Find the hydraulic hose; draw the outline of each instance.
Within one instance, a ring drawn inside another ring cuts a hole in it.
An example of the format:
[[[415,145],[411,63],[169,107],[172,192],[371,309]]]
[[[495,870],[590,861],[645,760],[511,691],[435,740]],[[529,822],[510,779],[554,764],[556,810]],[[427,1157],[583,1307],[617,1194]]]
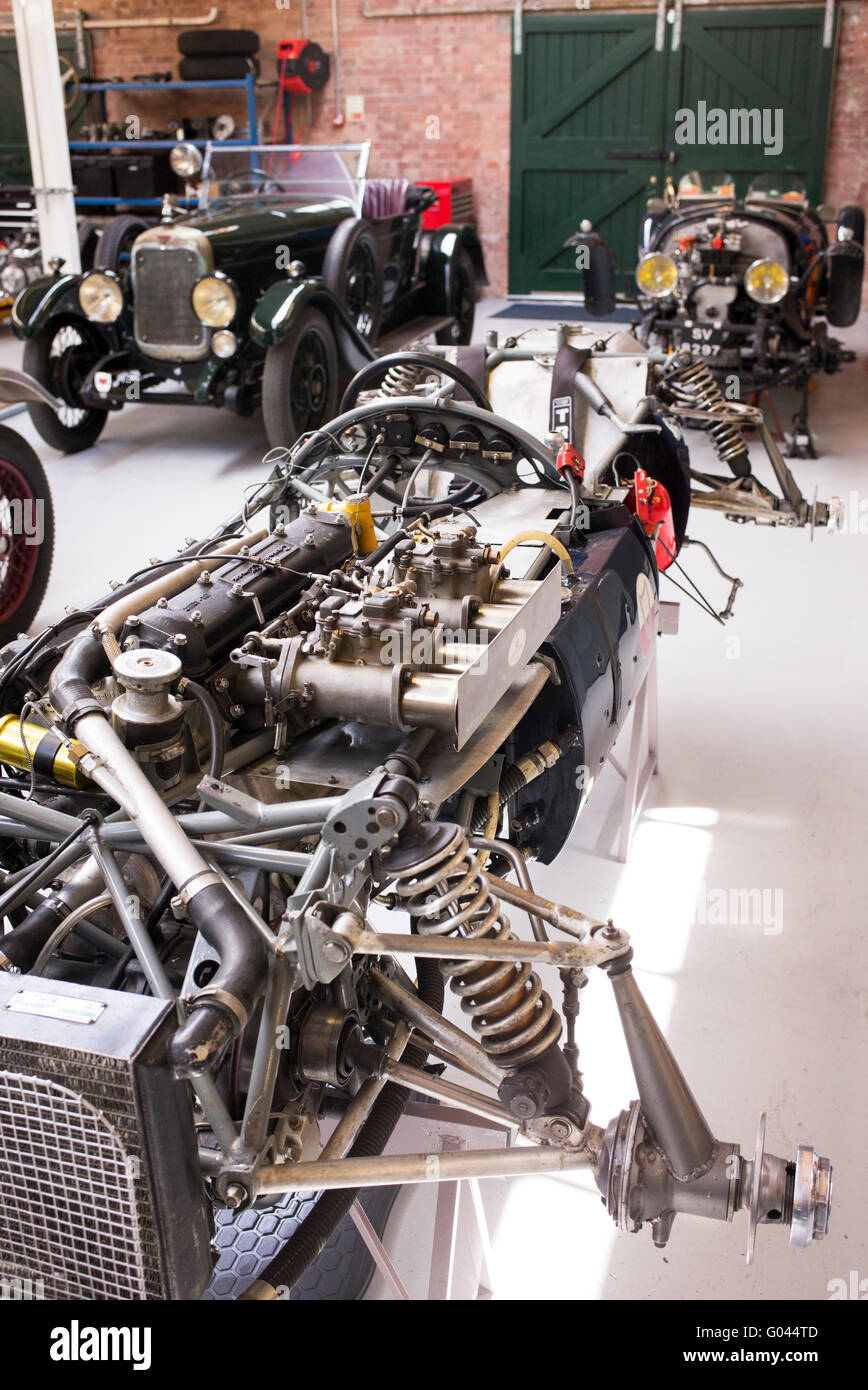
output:
[[[318,1257],[357,1198],[359,1189],[328,1190],[319,1198],[310,1214],[297,1229],[259,1277],[261,1281],[273,1287],[293,1287]],[[390,1083],[385,1086],[350,1151],[348,1157],[375,1157],[382,1153],[404,1112],[410,1093],[404,1088]],[[417,961],[418,992],[421,1000],[438,1011],[443,1010],[444,982],[437,961],[422,959]],[[427,1053],[422,1046],[410,1045],[403,1056],[406,1065],[419,1069],[425,1065]]]
[[[202,707],[208,725],[210,745],[210,757],[208,775],[213,780],[219,779],[222,773],[225,750],[224,726],[215,699],[204,686],[194,681],[188,679],[183,683],[181,694],[189,693]]]

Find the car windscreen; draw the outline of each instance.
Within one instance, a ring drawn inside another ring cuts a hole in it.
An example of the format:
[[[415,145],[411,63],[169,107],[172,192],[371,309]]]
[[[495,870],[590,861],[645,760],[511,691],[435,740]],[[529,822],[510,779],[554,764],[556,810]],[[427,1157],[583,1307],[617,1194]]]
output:
[[[774,201],[791,203],[801,206],[808,206],[809,202],[805,182],[801,177],[783,172],[776,172],[756,176],[749,187],[746,201],[751,202]]]
[[[357,210],[361,204],[364,188],[364,174],[367,161],[367,146],[311,147],[267,145],[230,147],[212,142],[207,148],[202,173],[200,200],[203,204],[219,199],[260,199],[264,196],[304,203],[341,198]]]

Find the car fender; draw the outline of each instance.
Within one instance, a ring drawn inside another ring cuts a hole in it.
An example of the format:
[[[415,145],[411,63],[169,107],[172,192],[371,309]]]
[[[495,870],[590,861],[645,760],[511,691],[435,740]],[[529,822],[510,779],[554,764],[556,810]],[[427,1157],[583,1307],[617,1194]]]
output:
[[[63,406],[64,402],[54,397],[44,386],[28,373],[8,367],[0,367],[0,407],[21,403],[38,403],[45,404],[56,410]]]
[[[300,281],[281,281],[269,287],[257,302],[250,320],[250,336],[260,347],[267,348],[279,345],[286,338],[299,315],[309,306],[324,312],[333,330],[343,365],[354,373],[376,357],[371,345],[359,334],[345,309],[331,292],[319,280],[307,279]]]
[[[81,278],[77,273],[57,276],[45,276],[33,281],[22,290],[14,304],[11,317],[13,330],[19,338],[31,338],[40,332],[53,316],[72,313],[78,317],[83,317],[76,292]]]
[[[478,283],[487,285],[489,281],[485,267],[481,243],[475,228],[469,225],[446,224],[423,237],[422,262],[429,299],[429,313],[449,313],[451,269],[460,251],[464,250],[470,255]]]

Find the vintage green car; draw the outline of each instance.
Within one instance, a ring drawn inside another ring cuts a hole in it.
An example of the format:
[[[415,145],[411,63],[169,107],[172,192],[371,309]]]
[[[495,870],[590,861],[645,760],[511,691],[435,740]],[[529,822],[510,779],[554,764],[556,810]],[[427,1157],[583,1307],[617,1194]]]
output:
[[[437,200],[432,189],[400,179],[367,179],[369,146],[210,146],[202,154],[192,144],[175,147],[171,161],[198,205],[184,214],[176,197],[165,199],[161,224],[147,228],[128,217],[107,230],[94,270],[79,276],[58,271],[29,284],[15,303],[12,327],[25,340],[24,368],[65,405],[59,413],[39,403],[30,407],[34,425],[47,443],[68,454],[87,448],[99,437],[109,413],[132,401],[223,406],[246,415],[261,405],[268,443],[283,447],[334,416],[342,384],[372,358],[379,333],[405,323],[408,338],[434,332],[439,343],[468,343],[472,332],[478,283],[488,283],[476,228],[466,223],[423,230],[421,214]]]

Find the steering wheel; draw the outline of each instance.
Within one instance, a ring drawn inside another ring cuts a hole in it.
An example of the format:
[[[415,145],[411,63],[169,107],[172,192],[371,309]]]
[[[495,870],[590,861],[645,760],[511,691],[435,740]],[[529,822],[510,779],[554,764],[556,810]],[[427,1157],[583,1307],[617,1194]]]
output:
[[[383,376],[393,368],[422,368],[449,378],[465,390],[474,404],[484,411],[491,412],[492,408],[489,398],[468,373],[456,365],[432,353],[407,351],[383,356],[369,363],[358,372],[347,387],[340,405],[341,415],[355,407],[361,392],[369,387],[370,383]]]
[[[64,55],[59,56],[61,86],[63,91],[64,109],[68,111],[72,108],[80,94],[80,79],[77,71],[71,62]]]
[[[564,488],[553,453],[533,436],[515,424],[474,404],[406,396],[376,399],[343,412],[325,428],[315,432],[292,454],[292,477],[309,485],[352,469],[371,478],[389,457],[396,457],[407,470],[417,468],[428,451],[427,438],[438,439],[438,453],[423,465],[433,471],[445,471],[468,481],[453,500],[464,503],[471,495],[500,493],[519,485]],[[358,444],[347,443],[358,430]],[[389,497],[387,484],[380,488]]]
[[[272,191],[277,192],[281,191],[279,183],[267,172],[256,166],[252,166],[248,169],[241,169],[225,176],[221,181],[227,190],[234,193],[240,193],[247,191],[244,185],[253,185],[249,191]],[[266,188],[269,183],[273,185],[271,189]]]

